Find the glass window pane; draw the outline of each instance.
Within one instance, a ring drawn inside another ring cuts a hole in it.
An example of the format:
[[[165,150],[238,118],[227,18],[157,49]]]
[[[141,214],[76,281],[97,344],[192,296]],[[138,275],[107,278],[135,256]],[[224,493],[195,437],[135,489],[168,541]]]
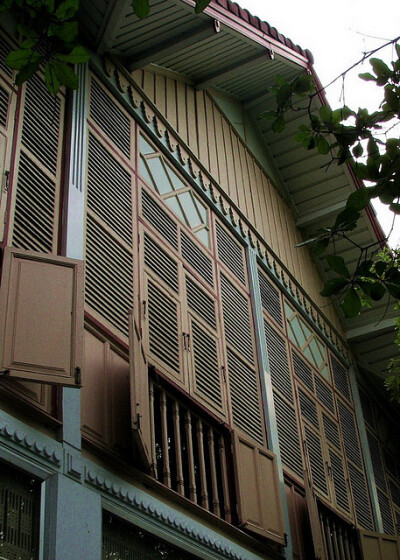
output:
[[[177,200],[177,196],[170,196],[172,197],[166,199],[167,204],[182,221],[183,223],[187,224],[187,222],[183,213],[180,205]]]
[[[201,219],[204,224],[207,224],[208,222],[207,210],[205,206],[195,197],[194,196],[194,200]]]
[[[284,302],[285,312],[286,315],[288,322],[294,313],[294,310],[288,305],[286,301]]]
[[[174,190],[178,190],[186,187],[185,183],[183,182],[171,168],[167,167],[167,171],[170,177]]]
[[[179,195],[179,200],[182,206],[186,216],[189,224],[191,228],[193,228],[202,224],[199,214],[194,203],[194,201],[190,192],[185,192]]]
[[[330,377],[328,365],[326,363],[320,371],[323,377],[328,381],[330,381]]]
[[[195,234],[197,237],[204,245],[208,247],[209,245],[209,238],[208,229],[204,227],[196,232],[195,233]]]
[[[308,345],[304,350],[303,352],[306,357],[310,362],[315,364],[314,358]]]
[[[157,157],[146,160],[149,167],[154,178],[156,188],[161,195],[168,193],[172,191],[172,187],[167,174],[163,163],[160,157]]]
[[[293,330],[292,325],[289,321],[288,323],[288,333],[289,337],[293,343],[297,345],[298,347],[298,342],[295,336],[295,334]]]
[[[318,369],[323,364],[324,360],[323,356],[321,356],[320,350],[317,344],[317,342],[315,338],[314,338],[310,341],[310,345],[311,351],[314,357],[314,362]]]
[[[305,322],[300,319],[299,320],[304,336],[306,340],[308,340],[312,333],[311,329],[307,326]]]
[[[302,327],[303,326],[301,321],[300,321],[298,316],[296,316],[292,319],[291,323],[293,330],[294,333],[296,337],[298,346],[302,348],[306,342],[307,339],[305,338],[304,333]]]
[[[150,154],[155,153],[155,151],[150,144],[146,141],[142,135],[139,135],[139,149],[141,154],[146,155]]]
[[[140,174],[145,181],[151,186],[155,189],[154,184],[152,179],[148,171],[145,161],[141,158],[140,157],[139,164],[139,168]]]

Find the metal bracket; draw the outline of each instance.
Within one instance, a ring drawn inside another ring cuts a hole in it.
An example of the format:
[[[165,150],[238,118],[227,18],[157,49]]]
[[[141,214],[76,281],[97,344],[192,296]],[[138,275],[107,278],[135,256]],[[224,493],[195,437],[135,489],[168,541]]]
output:
[[[10,370],[8,369],[4,369],[6,370],[0,371],[0,376],[4,376],[5,377],[9,375],[10,374]]]
[[[77,385],[81,385],[81,369],[80,367],[76,367],[75,370],[75,384]]]

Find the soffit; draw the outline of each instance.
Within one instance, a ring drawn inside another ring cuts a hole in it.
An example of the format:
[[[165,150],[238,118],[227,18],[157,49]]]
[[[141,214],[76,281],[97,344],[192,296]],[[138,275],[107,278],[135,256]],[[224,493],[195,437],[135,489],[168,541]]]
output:
[[[266,24],[227,0],[215,0],[204,13],[195,16],[190,0],[152,0],[150,15],[142,21],[132,14],[131,2],[127,0],[81,0],[80,14],[81,26],[91,48],[100,53],[111,53],[117,56],[132,70],[146,66],[151,63],[182,75],[198,88],[213,87],[240,100],[259,132],[269,153],[273,157],[280,176],[276,186],[281,189],[296,214],[297,223],[307,237],[319,227],[330,226],[336,213],[343,209],[348,195],[355,189],[355,182],[346,166],[329,165],[329,157],[306,151],[295,142],[293,137],[300,124],[308,122],[307,113],[300,110],[291,117],[283,133],[276,135],[271,130],[269,121],[258,119],[261,113],[273,108],[273,98],[267,89],[273,84],[278,73],[289,80],[305,70],[312,71],[312,56]],[[396,354],[397,349],[393,342],[393,313],[385,301],[363,311],[360,317],[345,321],[349,337],[360,360],[375,371],[383,371],[389,359]],[[381,235],[371,210],[362,217],[353,237],[361,246],[373,243]],[[355,266],[358,256],[357,250],[340,241],[336,246],[336,252],[344,258],[350,269]],[[382,361],[370,347],[377,348],[377,340],[384,350]],[[329,271],[323,259],[320,265],[323,274],[329,278]],[[316,100],[315,110],[325,101],[321,98]]]

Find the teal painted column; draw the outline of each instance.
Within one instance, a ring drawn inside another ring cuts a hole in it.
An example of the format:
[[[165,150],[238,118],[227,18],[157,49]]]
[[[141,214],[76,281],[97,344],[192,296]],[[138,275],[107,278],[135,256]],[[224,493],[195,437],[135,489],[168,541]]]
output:
[[[351,366],[349,372],[349,376],[352,392],[357,424],[358,426],[362,453],[364,461],[368,487],[370,493],[373,517],[376,529],[377,532],[384,533],[376,486],[369,446],[360,397],[359,393],[356,372]]]
[[[70,145],[70,151],[67,193],[67,202],[63,218],[65,235],[64,240],[64,255],[68,257],[83,260],[84,256],[85,200],[85,182],[87,162],[87,122],[88,68],[87,64],[81,64],[75,68],[79,77],[79,89],[73,92],[72,107],[71,132],[69,137]],[[62,388],[62,440],[76,449],[81,450],[81,428],[80,424],[81,410],[80,390],[73,388]]]
[[[250,290],[253,312],[256,342],[262,393],[264,414],[267,429],[268,445],[269,449],[276,454],[281,497],[283,509],[287,544],[285,548],[285,556],[287,560],[291,560],[293,556],[289,515],[286,498],[284,478],[279,443],[276,417],[274,404],[272,382],[269,366],[268,351],[265,338],[262,306],[257,268],[257,258],[255,252],[249,247],[247,247],[247,258],[250,286]]]
[[[43,560],[100,560],[101,556],[102,536],[102,518],[101,495],[61,474],[55,474],[45,481],[45,514],[43,548]]]

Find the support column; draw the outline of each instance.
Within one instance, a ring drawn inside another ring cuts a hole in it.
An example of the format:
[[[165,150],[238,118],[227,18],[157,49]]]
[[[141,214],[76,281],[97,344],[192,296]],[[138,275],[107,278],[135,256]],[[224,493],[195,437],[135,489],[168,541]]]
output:
[[[369,489],[371,499],[372,511],[376,532],[382,533],[384,532],[377,491],[370,452],[366,429],[364,419],[359,392],[356,373],[352,366],[349,370],[349,376],[352,392],[357,424],[358,426],[362,453],[364,461],[368,487]]]
[[[85,182],[87,162],[87,116],[88,68],[87,64],[82,64],[75,67],[79,78],[79,89],[73,92],[72,107],[71,129],[69,138],[70,150],[67,196],[67,203],[64,215],[64,254],[68,257],[83,260],[84,256],[85,198]],[[80,390],[72,388],[62,388],[62,440],[77,449],[81,449],[80,415]]]
[[[74,559],[97,560],[101,559],[101,548],[102,544],[101,533],[102,521],[101,496],[77,482],[61,474],[55,474],[45,481],[45,507],[43,553],[43,560],[70,560]]]
[[[268,444],[269,449],[276,455],[280,487],[280,491],[284,517],[286,537],[285,558],[291,560],[293,556],[289,514],[287,504],[283,471],[279,444],[277,424],[273,396],[272,381],[269,366],[268,352],[264,333],[262,305],[260,294],[257,266],[257,258],[255,253],[249,246],[246,251],[250,284],[250,290],[252,305],[256,339],[257,353],[260,373],[264,416],[266,421]]]

